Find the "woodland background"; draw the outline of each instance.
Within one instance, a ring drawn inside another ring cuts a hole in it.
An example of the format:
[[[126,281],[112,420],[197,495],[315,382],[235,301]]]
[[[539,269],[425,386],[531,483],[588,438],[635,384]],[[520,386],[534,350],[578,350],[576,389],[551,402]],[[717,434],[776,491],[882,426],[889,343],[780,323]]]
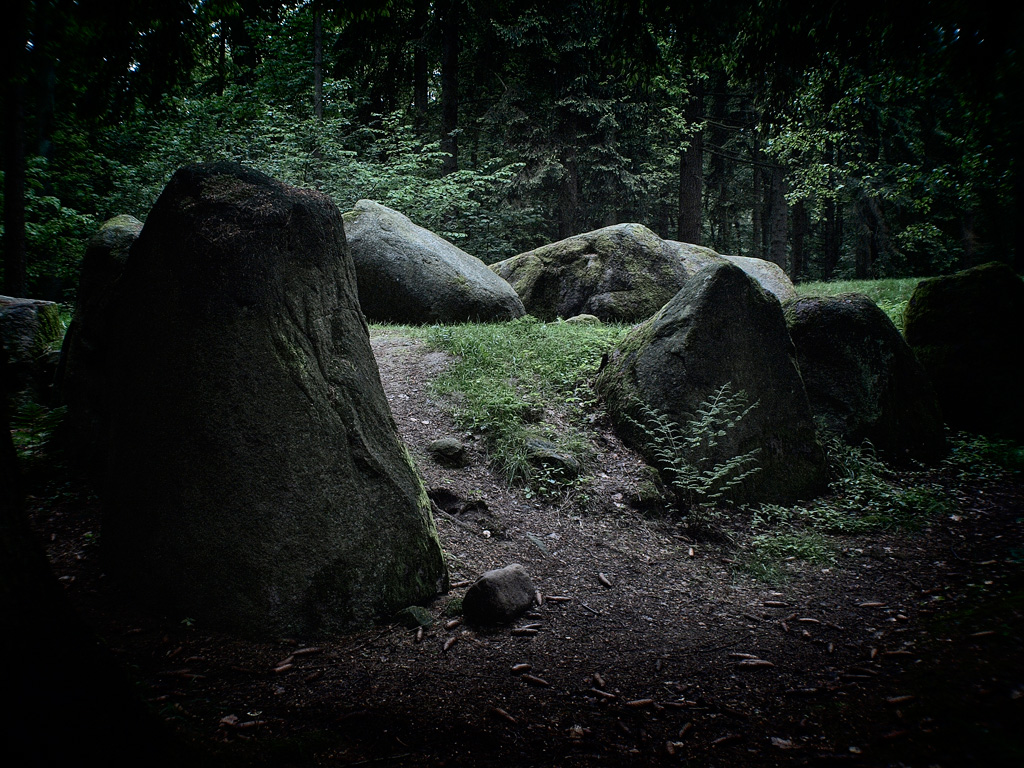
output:
[[[173,171],[185,164],[222,158],[238,160],[293,184],[322,189],[344,210],[365,197],[394,208],[489,263],[554,240],[618,222],[642,222],[663,237],[710,246],[719,252],[770,259],[784,266],[794,280],[933,275],[996,259],[1021,265],[1022,183],[1019,169],[1024,129],[1020,51],[1024,11],[976,0],[826,2],[802,0],[624,2],[620,0],[386,0],[382,2],[235,0],[17,0],[5,15],[5,51],[2,293],[72,302],[85,242],[105,219],[125,212],[142,220]]]

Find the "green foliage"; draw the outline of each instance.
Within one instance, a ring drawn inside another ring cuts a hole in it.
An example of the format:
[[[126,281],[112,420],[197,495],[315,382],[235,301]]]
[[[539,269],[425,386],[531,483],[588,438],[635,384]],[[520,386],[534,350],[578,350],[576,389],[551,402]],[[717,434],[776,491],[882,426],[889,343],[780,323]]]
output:
[[[12,439],[20,460],[30,467],[38,460],[45,459],[51,440],[66,414],[66,407],[62,406],[51,408],[37,403],[26,397],[16,404],[10,418]]]
[[[866,9],[870,30],[850,8],[798,8],[779,0],[742,8],[689,9],[682,25],[675,5],[569,2],[558,4],[496,3],[487,14],[465,14],[459,27],[458,170],[449,174],[441,141],[442,114],[452,98],[440,86],[442,4],[428,4],[425,27],[410,3],[178,3],[170,16],[142,4],[111,16],[92,3],[41,4],[33,16],[30,83],[53,82],[28,103],[26,135],[44,161],[29,162],[29,275],[38,285],[55,276],[71,289],[86,236],[111,215],[128,213],[142,220],[175,169],[202,160],[235,159],[296,185],[321,189],[345,209],[361,198],[376,199],[488,262],[607,224],[635,221],[671,237],[681,216],[687,147],[703,146],[703,228],[706,244],[722,252],[764,257],[773,222],[767,168],[782,168],[790,204],[800,202],[807,226],[793,221],[791,242],[805,241],[801,276],[941,274],[987,254],[1003,256],[1013,250],[1013,141],[1020,132],[1017,50],[997,16],[975,19],[969,32],[955,6],[934,5],[903,20],[883,5]],[[322,118],[314,116],[313,7],[323,11]],[[970,64],[985,62],[985,78],[972,78]],[[412,73],[426,76],[425,94]]]
[[[825,433],[823,441],[828,458],[831,477],[829,493],[805,504],[789,507],[767,503],[752,510],[751,527],[755,531],[750,546],[740,559],[740,569],[763,580],[776,581],[784,576],[778,561],[792,559],[815,563],[832,560],[838,548],[833,537],[894,530],[913,530],[928,520],[951,512],[952,502],[942,488],[923,479],[920,473],[904,471],[898,474],[881,461],[868,443],[858,446],[847,445],[839,437]]]
[[[879,459],[869,443],[852,447],[835,435],[824,433],[822,441],[826,449],[831,477],[829,493],[804,505],[788,508],[775,505],[763,505],[753,512],[752,524],[755,529],[770,526],[803,527],[830,534],[858,534],[872,531],[915,528],[921,521],[947,510],[949,501],[939,488],[921,482],[914,472],[896,473]]]
[[[451,354],[455,360],[433,384],[439,393],[451,395],[455,403],[455,416],[461,427],[478,432],[486,439],[492,461],[510,481],[524,483],[536,493],[555,493],[573,485],[577,481],[530,463],[527,442],[534,436],[555,442],[559,449],[585,466],[591,450],[585,426],[594,406],[594,395],[590,383],[603,355],[621,339],[626,329],[613,325],[585,325],[562,322],[545,324],[529,316],[507,323],[434,326],[424,332],[430,346]]]
[[[1008,439],[996,439],[974,434],[957,433],[952,440],[950,452],[944,460],[944,464],[954,470],[962,480],[997,480],[1024,473],[1024,445]]]
[[[705,399],[685,425],[678,425],[665,414],[658,412],[638,400],[633,403],[633,414],[626,416],[634,427],[646,436],[655,465],[675,498],[677,507],[685,513],[690,528],[710,530],[716,516],[715,505],[728,498],[730,492],[762,468],[756,463],[760,448],[716,462],[715,453],[720,441],[757,407],[757,403],[748,404],[744,391],[734,392],[730,383],[725,383]]]

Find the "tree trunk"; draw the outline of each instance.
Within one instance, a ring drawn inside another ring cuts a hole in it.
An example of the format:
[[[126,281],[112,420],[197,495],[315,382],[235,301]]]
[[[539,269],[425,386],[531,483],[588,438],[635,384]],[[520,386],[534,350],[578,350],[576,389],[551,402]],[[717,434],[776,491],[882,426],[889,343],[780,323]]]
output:
[[[804,201],[800,200],[792,206],[792,243],[789,274],[791,280],[795,283],[799,280],[804,269],[805,259],[805,242],[810,226],[810,217]]]
[[[413,26],[418,38],[414,41],[413,68],[413,90],[415,118],[421,131],[425,123],[428,98],[428,69],[426,45],[426,29],[428,21],[429,0],[415,0]]]
[[[770,182],[770,190],[768,232],[768,260],[777,264],[785,270],[787,266],[787,247],[788,207],[785,197],[786,185],[784,172],[781,167],[775,166],[771,169]]]
[[[740,247],[734,236],[737,226],[733,193],[734,187],[735,162],[729,159],[723,150],[729,139],[730,130],[725,126],[730,95],[724,71],[719,69],[715,71],[711,81],[713,87],[710,110],[711,119],[707,129],[707,142],[712,151],[708,153],[707,196],[704,206],[708,211],[710,244],[721,253],[730,253],[739,255]]]
[[[564,239],[579,234],[578,229],[580,203],[579,198],[579,179],[578,158],[575,144],[569,142],[564,150],[562,161],[564,172],[561,182],[559,198],[559,222],[558,239]],[[575,133],[575,119],[569,121],[566,130]]]
[[[313,61],[314,93],[314,118],[320,122],[323,118],[323,43],[322,20],[322,10],[319,2],[313,2],[313,46],[314,50]]]
[[[441,103],[442,119],[440,148],[447,156],[442,163],[442,173],[446,175],[458,170],[458,142],[456,133],[458,126],[459,89],[458,72],[459,48],[459,19],[461,0],[451,0],[441,17],[442,58],[441,69]]]
[[[703,126],[691,135],[689,145],[680,155],[678,199],[678,218],[677,237],[678,241],[701,245],[701,228],[703,208]],[[699,123],[704,120],[703,88],[697,85],[688,107],[688,117],[691,122]]]
[[[824,240],[822,270],[822,280],[831,280],[841,258],[843,234],[843,221],[839,204],[834,198],[829,198],[824,205]]]
[[[764,237],[765,202],[764,187],[764,174],[759,143],[756,137],[752,148],[753,166],[752,188],[751,237],[751,257],[756,258],[765,258]]]
[[[880,242],[882,235],[880,228],[881,211],[876,198],[865,196],[858,202],[857,211],[859,234],[855,258],[855,279],[869,279],[874,265],[880,253]]]
[[[23,298],[27,292],[26,254],[27,250],[25,212],[25,132],[24,79],[26,71],[25,43],[28,38],[28,3],[21,0],[8,13],[4,46],[5,69],[7,77],[4,99],[4,153],[3,157],[4,179],[4,264],[3,292],[9,295]]]

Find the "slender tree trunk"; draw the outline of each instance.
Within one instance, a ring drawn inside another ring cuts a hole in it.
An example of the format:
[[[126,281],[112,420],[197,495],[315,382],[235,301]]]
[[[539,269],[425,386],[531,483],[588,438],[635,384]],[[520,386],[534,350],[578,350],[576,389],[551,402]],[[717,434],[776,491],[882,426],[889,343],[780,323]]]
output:
[[[313,45],[314,49],[313,62],[314,88],[314,118],[320,122],[323,118],[323,46],[322,13],[320,2],[313,2]]]
[[[413,66],[413,79],[414,113],[418,126],[421,130],[425,124],[428,99],[428,68],[426,44],[426,33],[429,11],[429,0],[415,0],[413,24],[417,37],[414,43]]]
[[[691,135],[689,146],[680,155],[678,201],[678,216],[677,239],[682,242],[701,245],[701,228],[703,209],[703,126]],[[702,122],[705,116],[703,102],[703,87],[696,86],[687,110],[690,121],[696,123]]]
[[[855,279],[869,279],[871,275],[873,266],[880,252],[879,245],[881,234],[879,230],[879,221],[877,203],[874,198],[865,196],[859,202],[857,206],[857,213],[859,232],[857,247],[855,254]]]
[[[226,63],[227,45],[225,29],[225,22],[222,20],[218,22],[218,50],[217,73],[217,95],[222,96],[226,86],[227,72]]]
[[[784,170],[776,165],[771,171],[768,231],[768,260],[777,264],[785,270],[787,266],[787,248],[788,206],[785,198],[786,186]]]
[[[559,202],[559,225],[558,234],[559,240],[579,234],[580,205],[578,157],[575,146],[569,145],[563,154],[563,160],[564,172],[560,189]]]
[[[734,172],[735,165],[722,150],[729,139],[729,130],[724,126],[730,95],[724,71],[720,69],[713,73],[710,113],[711,118],[707,130],[708,143],[713,150],[708,157],[707,192],[705,206],[708,212],[710,244],[722,253],[738,253],[739,247],[732,237],[735,230],[735,207],[733,202]]]
[[[805,259],[805,244],[810,225],[810,217],[804,201],[800,200],[792,206],[792,242],[789,276],[794,283],[799,280],[804,269]]]
[[[442,173],[446,175],[459,169],[457,132],[458,127],[459,91],[458,69],[459,53],[459,28],[461,0],[450,0],[441,18],[442,43],[441,90],[442,123],[441,128],[441,151],[447,154],[442,166]]]
[[[4,273],[3,292],[9,295],[21,297],[27,294],[26,254],[27,250],[25,212],[25,132],[24,79],[26,72],[26,43],[28,36],[28,2],[20,0],[8,11],[4,44],[5,69],[7,77],[3,103],[4,141],[3,165],[4,169]]]
[[[764,237],[765,202],[764,187],[764,173],[759,142],[755,136],[752,154],[754,163],[752,181],[751,246],[751,256],[755,258],[765,258]]]
[[[843,229],[843,221],[839,205],[835,198],[829,198],[824,205],[824,241],[822,269],[822,278],[827,281],[831,279],[839,263],[842,251]]]

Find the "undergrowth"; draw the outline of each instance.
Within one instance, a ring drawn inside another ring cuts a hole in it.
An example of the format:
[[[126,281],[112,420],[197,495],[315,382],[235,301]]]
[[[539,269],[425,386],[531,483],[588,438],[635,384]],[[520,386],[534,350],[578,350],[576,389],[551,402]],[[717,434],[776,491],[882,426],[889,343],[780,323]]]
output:
[[[814,563],[834,561],[841,548],[841,537],[895,530],[910,531],[920,528],[930,520],[953,513],[955,503],[939,484],[930,479],[935,475],[922,469],[896,471],[877,457],[870,443],[851,447],[835,435],[827,435],[824,440],[831,479],[828,493],[801,505],[787,506],[764,504],[751,511],[751,528],[754,533],[739,561],[739,570],[767,581],[782,579],[781,561],[794,559]],[[950,452],[939,468],[953,472],[960,482],[997,481],[1024,470],[1024,447],[1013,442],[960,433],[950,437]]]

